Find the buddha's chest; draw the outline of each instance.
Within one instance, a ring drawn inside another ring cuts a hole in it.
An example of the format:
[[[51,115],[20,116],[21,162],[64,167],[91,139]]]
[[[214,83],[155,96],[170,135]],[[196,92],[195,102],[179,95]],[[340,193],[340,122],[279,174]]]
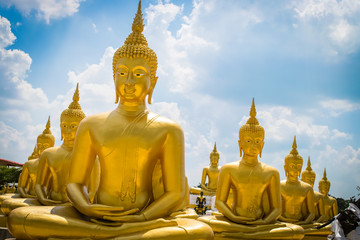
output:
[[[232,174],[232,180],[233,184],[238,190],[238,191],[246,193],[247,192],[251,192],[253,193],[258,192],[262,192],[265,187],[267,186],[268,176],[263,174],[259,171],[256,169],[252,169],[248,171],[248,169],[245,170],[240,171],[236,171],[238,172]]]
[[[59,177],[64,177],[68,175],[71,164],[71,152],[63,152],[59,153],[55,156],[49,159],[48,160],[49,167],[52,173]]]
[[[286,185],[282,185],[281,188],[281,193],[282,199],[293,204],[302,204],[306,197],[307,192],[306,190],[301,188],[297,185],[293,186]]]

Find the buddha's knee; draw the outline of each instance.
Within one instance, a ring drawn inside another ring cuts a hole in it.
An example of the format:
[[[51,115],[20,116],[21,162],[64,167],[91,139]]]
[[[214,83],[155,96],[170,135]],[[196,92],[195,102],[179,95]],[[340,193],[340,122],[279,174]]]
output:
[[[26,220],[27,216],[31,213],[31,210],[27,207],[20,207],[10,212],[10,213],[7,220],[8,225],[8,229],[11,234],[18,239],[31,239],[31,238],[26,232],[25,223],[26,225]]]
[[[289,232],[291,232],[293,237],[291,238],[294,239],[302,239],[304,236],[304,230],[301,226],[293,224],[287,223],[286,224],[286,225],[289,230]]]

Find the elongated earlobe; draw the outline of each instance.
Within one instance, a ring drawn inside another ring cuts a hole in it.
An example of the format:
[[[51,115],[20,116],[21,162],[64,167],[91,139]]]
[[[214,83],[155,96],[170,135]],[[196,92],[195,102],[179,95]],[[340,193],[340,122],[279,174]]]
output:
[[[155,77],[153,80],[152,82],[151,80],[151,85],[148,92],[148,104],[151,104],[152,97],[153,91],[157,82],[158,78],[159,77]]]
[[[119,97],[117,93],[116,94],[116,99],[115,103],[116,105],[119,101]]]

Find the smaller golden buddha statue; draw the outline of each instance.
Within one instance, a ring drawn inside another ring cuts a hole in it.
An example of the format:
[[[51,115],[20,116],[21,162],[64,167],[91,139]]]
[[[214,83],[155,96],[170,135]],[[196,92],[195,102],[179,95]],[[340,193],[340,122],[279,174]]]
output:
[[[216,192],[220,167],[218,165],[219,157],[219,153],[217,152],[216,143],[215,144],[213,150],[210,154],[210,165],[207,167],[203,168],[201,184],[201,188],[190,188],[190,193],[198,195],[202,192],[204,194],[202,195],[213,196],[217,193]],[[206,182],[207,177],[208,178],[208,182],[206,184]]]
[[[280,182],[280,187],[281,185],[282,213],[279,219],[280,221],[287,222],[299,225],[304,228],[305,239],[316,239],[317,237],[324,238],[332,232],[327,227],[320,230],[314,229],[319,224],[314,224],[313,221],[315,217],[315,213],[314,192],[312,186],[309,184],[299,180],[303,163],[303,158],[298,154],[296,140],[296,136],[294,139],[291,152],[285,157],[285,163],[284,167],[286,179]]]
[[[66,186],[68,182],[69,173],[71,161],[71,154],[73,147],[77,129],[80,122],[85,116],[79,103],[79,94],[78,83],[73,97],[73,102],[61,114],[60,120],[61,136],[61,140],[64,140],[63,145],[46,149],[41,155],[39,159],[39,164],[36,181],[35,190],[39,201],[44,205],[57,205],[69,202],[66,192]]]
[[[323,195],[320,193],[316,191],[314,191],[314,201],[315,213],[315,217],[314,221],[320,223],[325,221],[323,220],[325,216],[324,213],[324,204]],[[310,155],[308,158],[307,167],[301,174],[301,181],[305,182],[309,184],[313,187],[315,182],[316,174],[312,169],[311,166]]]
[[[338,208],[336,199],[332,197],[328,196],[328,195],[330,188],[330,182],[327,178],[326,169],[324,169],[323,177],[319,182],[319,190],[322,195],[323,195],[324,205],[324,213],[325,217],[323,218],[323,222],[327,222],[328,221],[332,218],[338,214]]]
[[[18,181],[18,191],[20,195],[19,198],[12,198],[6,199],[2,202],[1,207],[1,211],[7,216],[11,210],[15,208],[23,206],[36,205],[41,205],[36,198],[35,187],[37,172],[39,163],[39,159],[29,159],[24,165]],[[43,151],[48,148],[54,146],[55,139],[51,132],[50,127],[50,115],[46,125],[45,131],[37,137],[37,144],[36,148],[37,150],[37,154],[40,156]],[[37,155],[33,153],[32,156],[36,156]]]
[[[253,99],[249,118],[245,125],[240,128],[238,145],[239,145],[241,161],[229,163],[222,166],[219,175],[218,186],[216,194],[216,206],[221,215],[201,217],[197,219],[210,225],[214,232],[216,238],[223,239],[303,239],[303,229],[299,226],[287,223],[281,223],[275,222],[281,213],[280,190],[280,183],[279,172],[274,168],[259,161],[257,156],[261,157],[262,151],[264,144],[265,130],[260,126],[256,116],[255,104]],[[233,199],[232,206],[227,205],[230,189],[233,193]]]

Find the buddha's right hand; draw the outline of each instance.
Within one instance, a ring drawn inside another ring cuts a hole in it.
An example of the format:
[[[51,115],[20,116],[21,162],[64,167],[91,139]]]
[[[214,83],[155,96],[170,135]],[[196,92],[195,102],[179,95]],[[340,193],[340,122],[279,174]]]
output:
[[[113,217],[125,215],[127,211],[124,211],[124,207],[119,207],[111,206],[100,204],[90,204],[84,207],[83,206],[82,212],[86,215],[92,217],[98,218],[102,218],[105,216],[115,216]]]
[[[233,218],[229,219],[231,220],[238,223],[245,223],[253,221],[257,220],[256,219],[255,217],[250,217],[236,216],[237,215],[231,217]]]

